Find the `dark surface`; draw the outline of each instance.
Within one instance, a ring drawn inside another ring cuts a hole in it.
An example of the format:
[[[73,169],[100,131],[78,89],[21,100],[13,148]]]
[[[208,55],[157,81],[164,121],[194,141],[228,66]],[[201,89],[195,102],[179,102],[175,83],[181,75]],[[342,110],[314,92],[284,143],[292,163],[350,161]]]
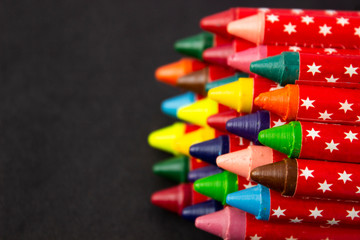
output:
[[[152,192],[172,185],[172,183],[153,175],[151,169],[152,164],[169,156],[147,146],[147,136],[149,132],[172,123],[172,119],[161,114],[160,101],[179,93],[176,89],[157,83],[152,76],[156,67],[178,59],[180,55],[174,52],[172,46],[175,40],[200,32],[198,22],[201,17],[238,5],[265,6],[261,1],[167,1],[116,1],[70,0],[55,1],[43,0],[37,1],[31,0],[15,1],[5,0],[0,3],[1,74],[0,99],[0,239],[70,239],[211,239],[216,238],[197,229],[192,224],[172,214],[151,205],[149,199]],[[290,1],[270,1],[267,7],[285,7],[355,9],[357,1],[321,1],[307,0],[295,5]]]

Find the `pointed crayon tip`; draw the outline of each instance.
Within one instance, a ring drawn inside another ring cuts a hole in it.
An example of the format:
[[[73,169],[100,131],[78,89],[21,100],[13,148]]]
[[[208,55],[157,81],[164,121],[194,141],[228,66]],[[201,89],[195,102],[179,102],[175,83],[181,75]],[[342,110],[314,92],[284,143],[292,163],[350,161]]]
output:
[[[227,59],[230,55],[234,54],[234,48],[232,44],[228,44],[220,46],[219,46],[206,49],[203,53],[203,58],[206,62],[215,64],[223,66],[227,66]]]
[[[185,106],[187,106],[195,102],[196,100],[196,96],[195,94],[191,92],[188,92],[183,94],[164,100],[161,104],[161,109],[163,113],[167,115],[172,117],[177,118],[177,111],[181,108]]]
[[[230,193],[234,192],[238,190],[237,180],[237,176],[235,174],[225,171],[224,172],[214,175],[195,181],[193,186],[195,191],[221,202],[223,204],[227,203],[226,202],[226,196]]]
[[[210,200],[197,204],[189,206],[183,209],[182,213],[182,217],[187,220],[192,221],[194,222],[196,218],[207,214],[213,213],[215,212],[223,209],[223,205],[219,202],[214,200]]]
[[[183,208],[189,206],[191,203],[191,198],[192,184],[181,184],[176,186],[158,191],[152,194],[151,199],[151,203],[159,207],[181,215]]]
[[[214,128],[223,132],[225,132],[227,131],[226,126],[227,121],[228,121],[231,119],[236,118],[243,115],[243,114],[236,112],[238,111],[232,110],[228,110],[230,111],[221,112],[217,114],[215,114],[209,117],[207,120],[208,125]]]
[[[208,82],[205,87],[206,92],[207,92],[211,89],[214,88],[230,83],[237,81],[240,78],[248,77],[248,74],[242,73],[237,73],[232,76],[220,79],[212,82]]]
[[[213,34],[206,32],[202,32],[202,33],[178,40],[175,42],[174,47],[177,52],[202,60],[202,55],[204,50],[208,48],[213,46],[214,36]]]
[[[250,73],[250,67],[252,62],[259,59],[264,55],[266,55],[266,47],[262,46],[257,46],[259,47],[253,47],[233,54],[228,56],[227,61],[227,63],[229,66],[239,70],[243,72]]]
[[[220,155],[227,153],[228,153],[229,149],[229,137],[225,135],[224,135],[217,137],[217,138],[195,144],[190,147],[190,155],[196,158],[198,158],[211,164],[216,165],[216,158]]]
[[[185,156],[180,155],[157,163],[153,165],[153,173],[179,183],[187,182],[187,179],[189,171],[189,158]]]
[[[210,165],[210,166],[203,167],[193,170],[189,172],[187,178],[189,182],[194,182],[199,179],[207,177],[213,175],[223,172],[223,170],[214,165]]]
[[[209,69],[210,68],[206,67],[205,68],[185,75],[179,78],[177,84],[177,86],[183,89],[191,91],[202,95],[206,95],[205,86],[206,84],[209,80]]]
[[[208,126],[207,123],[207,118],[212,115],[218,113],[218,104],[214,101],[208,98],[206,98],[195,102],[192,104],[179,109],[177,115],[179,119],[195,124],[201,126]]]
[[[229,36],[226,29],[227,24],[232,21],[235,20],[235,11],[234,9],[230,9],[225,11],[224,11],[214,14],[205,17],[201,19],[200,24],[201,28],[204,30],[218,34],[225,36]]]
[[[167,152],[171,153],[175,155],[179,154],[179,152],[175,150],[175,140],[179,138],[184,135],[185,129],[185,124],[183,123],[177,122],[169,126],[156,130],[149,134],[148,138],[148,142],[150,146]]]
[[[213,213],[198,217],[195,222],[195,226],[200,229],[207,232],[220,237],[224,239],[245,239],[246,227],[246,216],[245,212],[233,207],[225,207],[224,209]]]
[[[214,138],[215,134],[214,130],[210,128],[201,128],[197,130],[186,134],[179,138],[175,141],[175,150],[185,155],[190,156],[189,150],[192,145],[208,140]]]
[[[254,43],[258,45],[262,43],[263,39],[263,29],[264,15],[263,13],[259,13],[254,15],[230,22],[227,26],[227,32],[235,36],[246,40]]]

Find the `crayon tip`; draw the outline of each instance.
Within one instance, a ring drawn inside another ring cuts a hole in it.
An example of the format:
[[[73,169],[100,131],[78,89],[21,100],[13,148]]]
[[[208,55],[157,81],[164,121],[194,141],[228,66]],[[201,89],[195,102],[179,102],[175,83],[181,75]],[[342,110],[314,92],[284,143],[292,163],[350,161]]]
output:
[[[212,82],[208,82],[205,86],[205,91],[207,92],[211,89],[220,86],[233,82],[237,81],[240,78],[244,77],[248,77],[248,75],[243,73],[237,73],[232,76],[220,79]]]
[[[238,112],[242,112],[247,113],[251,112],[252,108],[253,90],[253,78],[239,78],[238,81],[227,84],[211,89],[208,93],[208,97],[213,100],[219,103],[234,109]]]
[[[225,45],[219,46],[206,49],[203,53],[203,58],[206,62],[223,66],[227,66],[227,59],[230,55],[234,54],[234,49],[232,44],[227,44]]]
[[[194,182],[199,179],[207,177],[213,175],[223,172],[223,170],[214,165],[210,165],[210,166],[203,167],[193,170],[188,173],[188,177],[187,177],[189,182]]]
[[[214,138],[215,134],[215,133],[214,129],[208,128],[202,128],[195,131],[186,134],[181,137],[178,138],[175,142],[175,150],[185,155],[190,156],[189,150],[192,145],[201,142]]]
[[[224,172],[217,174],[204,178],[195,181],[193,186],[195,191],[214,199],[224,204],[226,203],[226,196],[230,193],[234,192],[238,190],[237,177],[235,174],[225,171]]]
[[[195,124],[201,126],[208,126],[207,123],[207,118],[212,115],[218,113],[218,104],[214,101],[208,98],[206,98],[195,102],[192,104],[179,109],[177,115],[179,119]]]
[[[181,215],[183,208],[189,206],[191,203],[192,188],[192,184],[188,184],[184,183],[186,184],[182,184],[169,188],[158,191],[152,194],[151,199],[151,203],[159,207]]]
[[[294,121],[284,125],[272,128],[267,129],[260,132],[258,136],[259,141],[264,145],[272,148],[289,156],[290,157],[295,158],[299,157],[299,155],[301,148],[301,138],[302,140],[301,126],[299,122]]]
[[[245,212],[236,208],[230,207],[228,206],[221,210],[213,213],[198,217],[195,222],[195,226],[200,229],[227,240],[236,239],[245,239],[246,227],[246,216]]]
[[[253,47],[233,54],[228,56],[227,60],[227,64],[235,69],[237,69],[243,72],[250,73],[250,67],[252,62],[256,60],[261,59],[263,55],[267,55],[263,52],[266,52],[266,47],[262,46],[257,46],[259,47]]]
[[[261,144],[258,140],[258,136],[259,132],[270,127],[270,115],[268,111],[262,110],[254,113],[239,117],[231,119],[226,123],[226,128],[229,132],[247,139],[254,142],[256,144]]]
[[[217,137],[217,138],[195,144],[190,147],[190,155],[196,158],[198,158],[211,164],[216,165],[216,158],[220,155],[227,153],[228,153],[229,149],[229,137],[225,135],[221,135],[223,136]]]
[[[270,212],[270,193],[269,189],[259,184],[259,185],[229,194],[226,198],[226,203],[231,206],[235,207],[253,215],[258,219],[267,220],[269,219],[264,219],[264,216],[269,216]]]
[[[209,69],[210,68],[206,67],[205,68],[185,75],[179,78],[177,82],[177,87],[197,93],[202,95],[206,95],[205,86],[209,79],[208,72],[209,74]]]
[[[196,96],[195,94],[191,92],[188,92],[183,94],[164,100],[161,104],[161,109],[163,113],[167,115],[172,117],[177,118],[177,113],[178,109],[191,104],[195,102],[196,100]]]
[[[254,43],[258,45],[262,43],[263,42],[264,30],[263,21],[264,23],[264,15],[263,13],[259,13],[254,15],[239,19],[231,22],[227,25],[227,32],[235,36],[246,40]]]
[[[207,120],[208,125],[214,128],[223,132],[226,132],[226,124],[228,120],[241,116],[242,114],[237,112],[234,110],[228,110],[230,111],[221,112],[217,114],[215,114],[209,117]]]
[[[189,170],[189,158],[185,156],[180,155],[154,164],[152,169],[154,174],[161,176],[176,182],[181,183],[186,182]]]
[[[183,209],[182,213],[182,217],[187,220],[192,221],[194,222],[196,218],[201,216],[216,212],[223,209],[223,205],[219,202],[214,200],[209,200],[204,202],[189,206]]]
[[[156,130],[149,134],[148,138],[148,142],[150,146],[167,152],[171,153],[175,155],[180,154],[175,149],[175,140],[179,138],[184,135],[185,129],[185,124],[183,123],[178,122],[169,126]]]
[[[228,23],[235,20],[235,11],[234,9],[231,9],[224,11],[202,18],[200,22],[200,27],[204,30],[218,34],[225,36],[226,36],[230,35],[227,33],[226,27]]]
[[[202,55],[204,50],[208,48],[213,46],[214,37],[213,34],[206,32],[202,32],[202,33],[178,40],[175,42],[174,47],[177,52],[202,60]]]

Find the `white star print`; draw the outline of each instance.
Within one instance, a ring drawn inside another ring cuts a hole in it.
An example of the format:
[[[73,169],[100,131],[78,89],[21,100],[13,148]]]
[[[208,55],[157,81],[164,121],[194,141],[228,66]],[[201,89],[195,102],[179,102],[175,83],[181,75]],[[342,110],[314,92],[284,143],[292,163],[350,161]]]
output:
[[[310,23],[314,23],[314,17],[304,16],[300,17],[302,18],[301,22],[303,22],[307,24],[308,26],[309,24]]]
[[[250,236],[251,240],[259,240],[263,237],[257,235],[256,233],[254,236]]]
[[[300,174],[300,176],[304,176],[307,181],[308,177],[312,177],[314,178],[314,176],[312,174],[313,171],[314,173],[314,170],[309,170],[307,166],[305,169],[301,169],[299,170],[303,173]]]
[[[301,99],[301,101],[304,103],[300,106],[305,106],[308,111],[309,106],[310,107],[314,107],[312,103],[316,100],[310,100],[308,96],[307,99],[303,100],[305,99]]]
[[[291,46],[290,45],[289,50],[296,52],[303,50],[299,47],[295,46]]]
[[[292,34],[290,33],[296,32],[295,27],[296,29],[296,25],[292,25],[290,21],[288,24],[289,25],[284,25],[284,32],[286,32],[290,35]]]
[[[295,219],[290,219],[290,222],[293,223],[301,223],[303,219],[299,219],[297,216]]]
[[[360,121],[360,116],[357,116],[358,119],[355,121],[358,122]]]
[[[324,35],[325,36],[328,34],[332,34],[332,32],[330,31],[332,27],[328,27],[325,23],[323,26],[319,26],[320,30],[319,33]]]
[[[340,17],[341,18],[336,18],[337,22],[337,24],[339,24],[343,26],[347,24],[349,24],[349,19],[348,18]]]
[[[332,75],[328,78],[325,77],[325,78],[327,81],[328,82],[336,83],[335,82],[340,78],[334,78],[334,76]]]
[[[352,133],[352,132],[350,129],[348,133],[345,132],[343,133],[347,136],[343,139],[349,139],[351,143],[354,139],[358,140],[359,139],[355,136],[359,133]]]
[[[346,113],[348,110],[353,111],[351,107],[353,104],[354,103],[348,103],[346,99],[344,103],[340,102],[338,103],[342,106],[338,109],[340,110],[342,109]]]
[[[358,214],[360,211],[359,209],[359,211],[355,211],[355,210],[353,206],[352,210],[346,210],[348,213],[349,214],[345,217],[350,217],[353,221],[355,217],[360,217]]]
[[[325,142],[325,144],[328,146],[324,149],[327,150],[327,149],[330,150],[331,154],[333,151],[334,150],[340,150],[336,147],[341,143],[334,143],[333,138],[330,143]]]
[[[337,179],[340,180],[342,180],[344,183],[345,185],[346,181],[352,181],[350,177],[352,174],[347,174],[345,170],[344,171],[343,173],[337,173],[341,176]]]
[[[318,133],[321,131],[315,131],[313,127],[311,130],[306,130],[308,133],[308,135],[306,135],[312,137],[313,140],[317,137],[321,138],[320,137]]]
[[[354,28],[355,32],[354,35],[356,35],[360,37],[360,27],[356,28]]]
[[[359,75],[358,74],[356,71],[358,68],[359,67],[353,67],[351,63],[349,67],[344,67],[346,70],[344,74],[349,74],[350,78],[351,78],[353,74]]]
[[[333,48],[325,48],[324,51],[325,52],[329,54],[331,54],[337,52],[337,50]]]
[[[254,186],[256,185],[254,185],[250,182],[247,184],[243,184],[243,186],[247,189],[253,187]]]
[[[285,124],[287,122],[282,122],[281,119],[278,119],[278,121],[273,121],[274,125],[273,127],[281,126]]]
[[[331,119],[331,117],[329,116],[334,115],[332,113],[328,113],[326,109],[324,112],[324,113],[319,112],[320,116],[319,118],[324,119],[322,120]]]
[[[324,194],[325,191],[332,191],[330,188],[330,186],[334,185],[332,184],[328,184],[326,180],[325,179],[324,183],[317,183],[321,186],[316,190],[322,190]]]
[[[325,13],[331,16],[336,14],[337,12],[334,10],[326,10]]]
[[[301,9],[292,9],[292,11],[291,9],[292,13],[297,14],[297,15],[302,13],[304,11]]]
[[[291,238],[285,238],[285,240],[297,240],[297,238],[295,238],[292,236],[289,237]]]
[[[317,66],[314,62],[312,65],[308,65],[306,66],[310,69],[306,72],[311,72],[314,77],[315,73],[320,73],[322,72],[318,69],[322,66],[321,65]]]
[[[285,216],[284,212],[287,210],[285,209],[282,210],[279,205],[278,208],[279,209],[273,209],[271,210],[275,212],[271,215],[274,216],[274,215],[277,216],[278,219],[280,216]]]
[[[267,21],[271,21],[269,22],[273,23],[277,21],[279,21],[279,17],[278,19],[279,16],[272,14],[271,15],[267,15]]]
[[[360,193],[360,187],[358,186],[356,186],[358,191],[355,193]]]
[[[317,217],[322,217],[322,216],[321,212],[324,210],[318,210],[316,206],[314,210],[308,210],[312,213],[308,216],[313,216],[315,220]]]
[[[339,220],[335,220],[335,218],[331,219],[333,220],[327,220],[327,224],[332,225],[339,225],[337,224],[341,221]]]

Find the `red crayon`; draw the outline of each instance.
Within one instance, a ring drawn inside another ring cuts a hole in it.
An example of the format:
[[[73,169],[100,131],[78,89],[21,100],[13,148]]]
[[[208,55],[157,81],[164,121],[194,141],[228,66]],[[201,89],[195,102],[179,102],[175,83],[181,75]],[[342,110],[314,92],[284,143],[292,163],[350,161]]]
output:
[[[294,9],[257,8],[250,8],[238,7],[236,8],[231,8],[228,10],[217,13],[203,18],[200,23],[201,28],[207,31],[229,37],[233,37],[227,32],[227,26],[230,22],[253,15],[261,12],[270,13],[268,14],[276,13],[280,13],[293,14],[294,16],[299,15],[314,14],[318,15],[339,16],[337,17],[346,16],[359,16],[359,12],[355,11],[342,11],[326,10]]]
[[[315,121],[329,123],[356,124],[354,125],[360,124],[360,91],[351,89],[298,85],[291,85],[289,84],[283,88],[273,91],[261,93],[256,98],[254,104],[264,109],[274,113],[280,116],[285,120],[290,121],[294,120]]]
[[[228,32],[238,37],[243,38],[258,45],[262,44],[267,45],[295,45],[311,47],[326,47],[349,48],[356,49],[360,47],[360,16],[355,17],[351,16],[342,17],[336,16],[323,16],[315,14],[305,14],[299,15],[276,13],[258,13],[258,14],[229,23],[227,27]]]
[[[360,199],[360,178],[359,173],[360,169],[360,165],[358,164],[335,162],[330,162],[324,163],[323,161],[299,159],[286,159],[282,161],[266,165],[260,166],[252,170],[251,175],[252,180],[272,189],[280,192],[285,196],[318,198],[325,199],[336,199],[359,201]],[[360,207],[358,207],[355,217],[360,218]]]
[[[238,112],[234,110],[229,110],[227,111],[221,112],[217,114],[211,115],[213,116],[208,117],[207,122],[208,125],[218,130],[223,132],[227,132],[226,127],[226,122],[231,119],[239,117],[246,115]]]
[[[152,194],[151,199],[152,204],[178,214],[181,215],[183,208],[195,204],[203,202],[209,200],[209,198],[201,194],[194,191],[192,183],[185,183],[179,185],[158,191]]]

